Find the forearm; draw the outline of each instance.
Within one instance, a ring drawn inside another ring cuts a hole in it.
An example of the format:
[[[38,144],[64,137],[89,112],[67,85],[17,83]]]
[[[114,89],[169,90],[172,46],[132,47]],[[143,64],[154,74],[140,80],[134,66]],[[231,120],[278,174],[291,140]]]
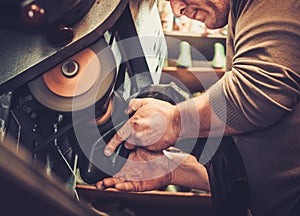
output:
[[[180,136],[179,134],[180,139],[186,138],[197,137],[220,136],[232,135],[241,133],[241,131],[238,131],[228,126],[224,122],[219,119],[212,109],[209,102],[209,98],[207,93],[204,93],[199,96],[192,99],[179,104],[176,106],[178,107],[176,115],[180,117],[174,117],[178,120],[177,124],[181,125],[180,132]],[[226,108],[224,105],[224,109]]]
[[[170,184],[172,184],[186,187],[194,189],[198,189],[210,192],[210,187],[208,175],[205,167],[197,161],[195,157],[194,157],[190,155],[186,157],[184,161],[171,172],[171,180]],[[174,159],[173,162],[174,164]]]

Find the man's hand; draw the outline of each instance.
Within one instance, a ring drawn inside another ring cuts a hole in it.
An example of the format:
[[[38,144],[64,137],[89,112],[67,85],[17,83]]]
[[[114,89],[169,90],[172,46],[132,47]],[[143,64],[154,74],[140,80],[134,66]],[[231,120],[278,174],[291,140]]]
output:
[[[129,102],[129,105],[127,110],[127,114],[134,113],[134,114],[115,135],[107,145],[105,149],[105,155],[110,156],[123,141],[127,141],[125,147],[129,149],[133,149],[137,146],[142,146],[147,149],[152,151],[156,151],[166,149],[170,146],[176,143],[180,133],[180,115],[177,107],[167,102],[155,99],[149,98],[144,99],[134,99]]]
[[[149,152],[143,148],[137,148],[131,152],[124,166],[115,176],[111,178],[107,178],[102,181],[98,182],[96,185],[98,189],[103,190],[107,188],[114,187],[119,190],[124,191],[142,191],[155,189],[168,184],[171,182],[171,174],[169,164],[169,159],[161,152]]]
[[[128,160],[120,172],[111,178],[107,178],[102,181],[99,181],[96,185],[99,190],[103,190],[113,187],[121,191],[144,191],[156,189],[169,184],[173,184],[196,189],[200,189],[208,191],[210,190],[208,176],[205,167],[198,162],[194,156],[184,153],[180,153],[169,151],[159,152],[161,153],[150,152],[142,148],[136,148],[129,156]]]

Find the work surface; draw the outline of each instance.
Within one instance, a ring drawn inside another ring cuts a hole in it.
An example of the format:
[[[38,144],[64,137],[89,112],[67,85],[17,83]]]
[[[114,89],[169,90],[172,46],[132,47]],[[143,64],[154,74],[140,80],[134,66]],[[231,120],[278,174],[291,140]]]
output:
[[[77,190],[80,198],[84,199],[91,203],[98,210],[106,212],[109,214],[121,215],[150,216],[156,215],[157,216],[170,215],[174,216],[178,215],[201,216],[213,216],[214,214],[212,206],[211,197],[209,194],[204,194],[189,192],[170,192],[160,191],[138,192],[133,192],[129,193],[125,192],[119,192],[114,190],[108,191],[97,191],[94,186],[82,185],[77,185]]]

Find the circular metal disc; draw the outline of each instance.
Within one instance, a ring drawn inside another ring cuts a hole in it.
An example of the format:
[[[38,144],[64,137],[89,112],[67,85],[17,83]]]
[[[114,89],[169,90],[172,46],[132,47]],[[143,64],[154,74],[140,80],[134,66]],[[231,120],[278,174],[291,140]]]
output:
[[[103,38],[101,41],[100,39],[101,47],[105,43],[105,48],[96,53],[91,48],[86,48],[77,54],[66,60],[75,60],[79,65],[79,72],[73,77],[65,77],[61,71],[61,65],[64,63],[58,65],[43,75],[27,84],[35,98],[42,104],[51,109],[64,112],[68,112],[82,110],[95,104],[109,91],[114,83],[116,76],[116,67],[113,54],[109,47],[107,45]]]
[[[44,82],[51,91],[56,94],[60,96],[67,97],[72,97],[80,95],[88,91],[95,83],[97,79],[101,72],[101,67],[100,62],[95,53],[90,48],[86,48],[86,49],[71,57],[70,60],[67,60],[60,64],[55,67],[43,75]],[[78,63],[78,72],[72,76],[68,77],[64,75],[62,68],[65,62],[74,62]],[[80,79],[81,85],[78,85],[78,83]]]

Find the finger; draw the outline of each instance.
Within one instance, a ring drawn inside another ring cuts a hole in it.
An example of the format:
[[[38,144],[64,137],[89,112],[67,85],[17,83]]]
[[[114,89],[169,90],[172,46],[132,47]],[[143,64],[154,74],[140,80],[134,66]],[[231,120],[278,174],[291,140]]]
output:
[[[115,185],[115,184],[126,181],[123,179],[111,177],[112,178],[108,178],[104,179],[103,180],[96,183],[96,188],[99,190],[106,190],[108,188],[114,187]]]
[[[126,141],[130,136],[130,130],[131,132],[130,123],[128,122],[126,122],[113,137],[106,146],[104,150],[105,157],[106,156],[111,156],[122,142]]]
[[[137,189],[142,187],[138,186],[141,183],[139,182],[133,182],[129,181],[127,182],[117,183],[115,186],[116,189],[120,191],[124,191],[128,192],[130,191],[134,191],[138,192],[139,190]]]
[[[145,98],[147,99],[131,99],[128,104],[128,108],[126,109],[126,113],[129,114],[130,114],[136,111],[140,108],[146,104],[150,102],[149,98]]]
[[[112,178],[107,178],[103,180],[103,183],[104,187],[109,188],[109,187],[113,187],[118,183],[124,182],[124,179],[111,177]]]
[[[106,189],[105,190],[105,191],[116,192],[120,191],[115,188],[108,188]]]
[[[131,150],[135,149],[136,145],[131,144],[127,142],[124,144],[124,145],[126,149]]]
[[[144,181],[127,181],[125,182],[117,183],[115,186],[116,189],[120,191],[124,191],[129,192],[131,191],[140,192],[155,189],[153,188],[157,188],[157,186],[154,182]]]
[[[96,183],[96,188],[99,190],[105,190],[106,188],[103,183],[103,181],[100,181]]]
[[[114,184],[120,183],[125,181],[125,179],[120,178],[116,178],[113,177],[104,179],[103,180],[96,183],[96,188],[99,190],[107,190],[105,189],[113,187],[116,185]]]

